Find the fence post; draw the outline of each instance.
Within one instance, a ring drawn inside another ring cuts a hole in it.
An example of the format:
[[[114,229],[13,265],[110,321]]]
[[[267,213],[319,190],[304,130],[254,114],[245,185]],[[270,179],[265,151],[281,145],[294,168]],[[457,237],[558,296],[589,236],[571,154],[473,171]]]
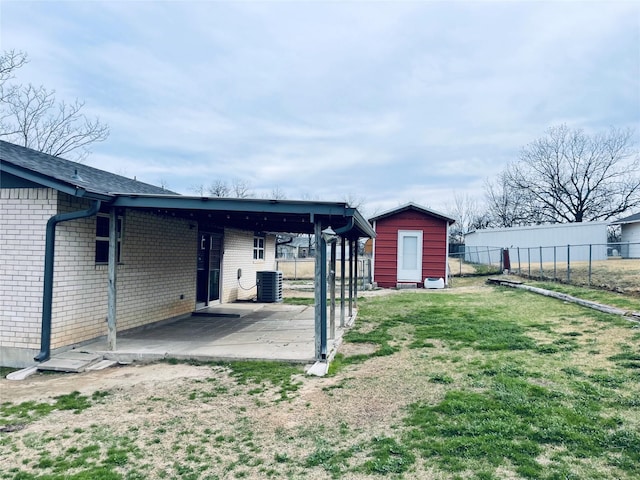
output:
[[[593,247],[593,245],[591,244],[589,244],[589,278],[588,285],[591,286],[591,247]]]
[[[488,262],[490,267],[492,266],[491,255],[488,245],[487,248]]]
[[[462,276],[462,255],[459,255],[459,274],[461,278]]]
[[[567,283],[570,283],[571,279],[570,268],[570,245],[567,245]]]
[[[539,248],[539,256],[540,274],[540,278],[541,280],[544,278],[543,275],[543,267],[542,256],[543,250],[541,245]]]
[[[297,257],[294,257],[294,280],[297,280]]]
[[[553,247],[554,257],[554,281],[557,281],[557,251],[556,246]]]
[[[521,262],[520,251],[520,247],[517,247],[517,251],[518,265],[518,274],[521,274]]]
[[[531,278],[531,264],[530,251],[530,247],[527,247],[528,259],[528,278]]]

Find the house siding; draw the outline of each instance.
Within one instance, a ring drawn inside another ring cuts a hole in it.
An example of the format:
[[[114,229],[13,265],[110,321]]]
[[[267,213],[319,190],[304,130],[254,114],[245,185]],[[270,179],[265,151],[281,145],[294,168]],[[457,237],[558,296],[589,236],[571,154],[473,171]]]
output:
[[[221,303],[229,303],[239,300],[248,300],[257,296],[256,279],[256,271],[275,270],[275,236],[269,234],[265,238],[265,260],[253,260],[253,245],[254,233],[235,229],[225,229],[224,236],[224,245],[222,282],[223,288]],[[238,281],[238,269],[242,269],[242,276]]]
[[[629,247],[628,256],[630,258],[640,258],[640,222],[636,222],[638,223],[623,224],[621,230],[621,241],[630,243]]]
[[[423,236],[422,277],[446,278],[447,222],[413,210],[407,210],[376,221],[376,233],[374,259],[374,280],[380,287],[387,288],[395,287],[397,283],[398,230],[422,230]]]

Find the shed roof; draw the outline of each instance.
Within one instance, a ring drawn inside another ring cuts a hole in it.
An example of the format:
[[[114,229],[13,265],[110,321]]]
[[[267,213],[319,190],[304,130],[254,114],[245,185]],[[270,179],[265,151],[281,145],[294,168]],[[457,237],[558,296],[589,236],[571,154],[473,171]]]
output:
[[[393,209],[384,212],[376,216],[369,219],[370,222],[376,221],[385,218],[392,216],[405,211],[412,210],[437,218],[446,221],[450,224],[455,223],[455,219],[452,218],[444,214],[428,208],[409,202],[409,203]]]
[[[374,237],[375,233],[371,226],[358,210],[340,202],[324,202],[183,196],[162,188],[40,152],[0,140],[0,172],[5,172],[36,185],[55,189],[74,196],[99,200],[111,207],[130,208],[183,217],[227,227],[247,230],[300,233],[313,233],[315,221],[320,221],[323,226],[330,226],[339,233],[348,237]]]
[[[618,220],[614,222],[612,222],[612,225],[627,224],[640,222],[640,212],[635,214],[634,214],[624,218]]]

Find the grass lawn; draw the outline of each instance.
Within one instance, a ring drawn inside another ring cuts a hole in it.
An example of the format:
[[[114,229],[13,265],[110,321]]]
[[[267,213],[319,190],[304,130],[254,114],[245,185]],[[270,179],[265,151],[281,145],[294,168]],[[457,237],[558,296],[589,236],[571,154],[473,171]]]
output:
[[[117,369],[94,375],[104,383],[92,391],[72,391],[80,382],[63,375],[36,376],[22,398],[0,404],[0,479],[84,480],[284,478],[325,479],[403,478],[410,479],[640,479],[640,328],[632,322],[524,291],[485,286],[482,279],[457,279],[454,288],[443,291],[416,291],[358,300],[359,316],[326,378],[304,377],[300,366],[263,362],[192,364],[175,362]],[[56,395],[36,394],[64,384],[70,391]],[[0,384],[0,403],[3,391],[17,387],[3,379]]]

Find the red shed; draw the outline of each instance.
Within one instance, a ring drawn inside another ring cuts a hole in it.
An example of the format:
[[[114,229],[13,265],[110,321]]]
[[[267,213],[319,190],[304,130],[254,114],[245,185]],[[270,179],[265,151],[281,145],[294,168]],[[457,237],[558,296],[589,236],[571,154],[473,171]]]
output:
[[[443,279],[447,284],[448,228],[455,220],[445,215],[415,204],[410,203],[379,215],[370,219],[376,234],[373,247],[373,280],[381,287],[388,288],[411,285],[424,286],[425,279]]]

